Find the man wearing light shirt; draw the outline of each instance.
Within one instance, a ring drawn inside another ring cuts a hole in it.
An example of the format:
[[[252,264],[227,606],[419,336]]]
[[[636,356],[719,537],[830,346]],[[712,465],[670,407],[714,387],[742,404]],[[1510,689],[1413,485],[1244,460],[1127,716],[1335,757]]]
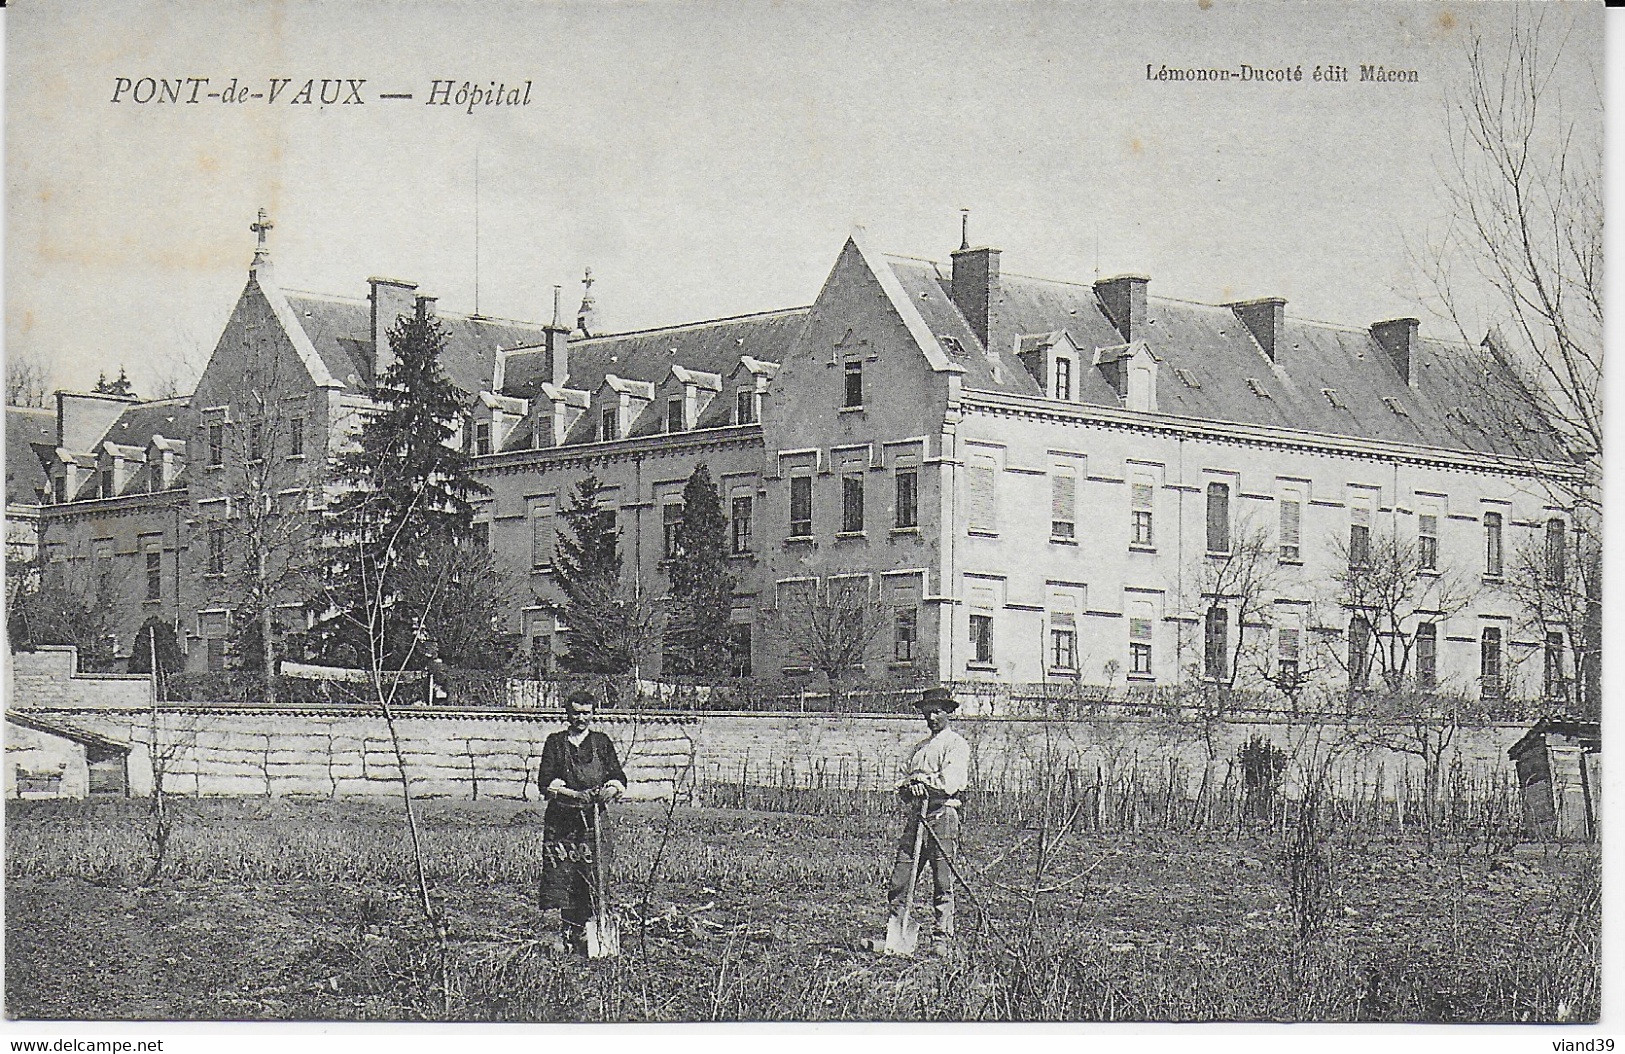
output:
[[[949,690],[939,686],[926,689],[916,704],[932,734],[912,750],[905,777],[896,785],[907,816],[888,890],[893,915],[899,914],[908,893],[922,800],[929,829],[920,845],[920,875],[929,864],[933,882],[935,922],[934,953],[945,954],[953,932],[954,900],[950,857],[957,855],[961,802],[959,796],[967,786],[971,754],[969,743],[948,724],[957,704]]]
[[[604,733],[589,729],[596,703],[591,693],[579,690],[568,696],[565,706],[568,729],[551,734],[545,741],[538,771],[538,783],[548,801],[543,826],[543,870],[541,886],[541,907],[561,909],[562,938],[567,951],[584,952],[586,923],[593,915],[593,829],[602,814],[596,805],[617,799],[626,791],[626,777],[612,741]]]

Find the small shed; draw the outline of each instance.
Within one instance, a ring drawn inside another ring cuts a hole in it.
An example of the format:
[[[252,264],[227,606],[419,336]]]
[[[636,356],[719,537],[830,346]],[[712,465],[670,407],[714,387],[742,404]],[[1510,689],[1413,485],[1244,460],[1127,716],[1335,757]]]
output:
[[[1600,826],[1601,774],[1600,723],[1544,717],[1508,750],[1518,775],[1527,826],[1536,837],[1560,840],[1595,840]]]
[[[5,795],[20,798],[81,798],[89,796],[127,796],[129,791],[128,766],[131,745],[34,713],[10,710],[6,712],[5,765]]]

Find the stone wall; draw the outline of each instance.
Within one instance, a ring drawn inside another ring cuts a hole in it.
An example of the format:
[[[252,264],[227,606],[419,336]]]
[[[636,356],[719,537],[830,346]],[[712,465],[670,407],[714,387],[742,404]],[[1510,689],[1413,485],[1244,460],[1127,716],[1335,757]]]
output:
[[[1165,780],[1172,764],[1175,778],[1193,795],[1204,778],[1223,781],[1243,744],[1256,734],[1296,758],[1347,741],[1362,745],[1340,751],[1334,781],[1343,788],[1370,787],[1381,777],[1382,794],[1390,797],[1405,780],[1419,787],[1422,773],[1421,757],[1369,744],[1378,730],[1370,727],[1297,726],[1261,721],[1230,721],[1213,730],[1211,747],[1200,723],[1143,717],[1112,716],[1064,721],[961,717],[954,725],[973,745],[973,784],[987,789],[1018,788],[1035,765],[1076,771],[1080,780],[1139,778],[1148,782]],[[694,777],[704,780],[761,785],[885,788],[896,780],[911,748],[928,734],[918,717],[820,714],[705,714],[698,731]],[[1460,762],[1463,778],[1482,781],[1511,780],[1513,771],[1505,750],[1527,730],[1527,724],[1502,724],[1458,730],[1445,763]],[[1292,769],[1288,767],[1288,792],[1293,790]]]
[[[10,653],[7,668],[7,704],[46,709],[81,705],[141,708],[151,706],[152,681],[148,675],[104,674],[81,674],[77,672],[77,650],[73,646],[39,646],[33,651],[15,651]]]

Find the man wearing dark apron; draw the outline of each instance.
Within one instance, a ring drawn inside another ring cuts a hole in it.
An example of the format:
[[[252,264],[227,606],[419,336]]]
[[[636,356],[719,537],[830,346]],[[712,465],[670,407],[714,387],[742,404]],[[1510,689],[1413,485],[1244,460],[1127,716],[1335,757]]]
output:
[[[599,803],[613,801],[626,792],[626,777],[612,741],[604,733],[590,729],[596,701],[589,692],[577,690],[567,698],[565,706],[568,729],[551,734],[545,742],[539,766],[538,783],[548,803],[544,819],[543,869],[541,887],[541,908],[561,911],[561,934],[566,951],[586,952],[586,924],[594,913],[594,827],[600,814]],[[598,832],[607,852],[607,831]]]

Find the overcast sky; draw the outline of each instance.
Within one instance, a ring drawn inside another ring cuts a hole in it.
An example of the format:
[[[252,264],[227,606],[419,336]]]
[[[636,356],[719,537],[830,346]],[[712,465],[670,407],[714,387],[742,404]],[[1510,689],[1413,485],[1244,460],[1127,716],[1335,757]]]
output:
[[[362,297],[370,274],[414,279],[454,312],[475,309],[475,167],[479,165],[479,310],[488,315],[543,320],[558,282],[573,307],[583,267],[592,266],[602,327],[618,330],[804,304],[812,300],[854,223],[882,250],[944,259],[958,243],[959,208],[972,209],[972,241],[1001,247],[1006,271],[1082,281],[1128,270],[1151,275],[1151,293],[1207,301],[1276,294],[1295,315],[1357,326],[1420,312],[1405,252],[1437,224],[1446,103],[1470,25],[1498,34],[1510,9],[1503,4],[1183,2],[1128,4],[757,3],[733,4],[265,3],[235,6],[184,0],[124,4],[18,1],[7,12],[7,345],[53,362],[55,384],[83,388],[124,362],[141,390],[150,392],[178,357],[207,355],[246,278],[256,209],[269,209],[276,271],[285,287]],[[210,77],[208,91],[292,79],[277,103],[113,104],[118,77]],[[432,80],[532,83],[529,107],[464,109],[425,105]],[[1301,83],[1171,83],[1148,80],[1146,68],[1241,67],[1303,67]],[[1566,80],[1583,87],[1601,74],[1601,6],[1560,13],[1582,18]],[[307,78],[365,79],[363,106],[286,106]],[[1419,72],[1418,84],[1360,84],[1361,62]],[[1313,83],[1315,65],[1348,67],[1348,84]],[[414,92],[412,102],[378,100],[378,92]]]

